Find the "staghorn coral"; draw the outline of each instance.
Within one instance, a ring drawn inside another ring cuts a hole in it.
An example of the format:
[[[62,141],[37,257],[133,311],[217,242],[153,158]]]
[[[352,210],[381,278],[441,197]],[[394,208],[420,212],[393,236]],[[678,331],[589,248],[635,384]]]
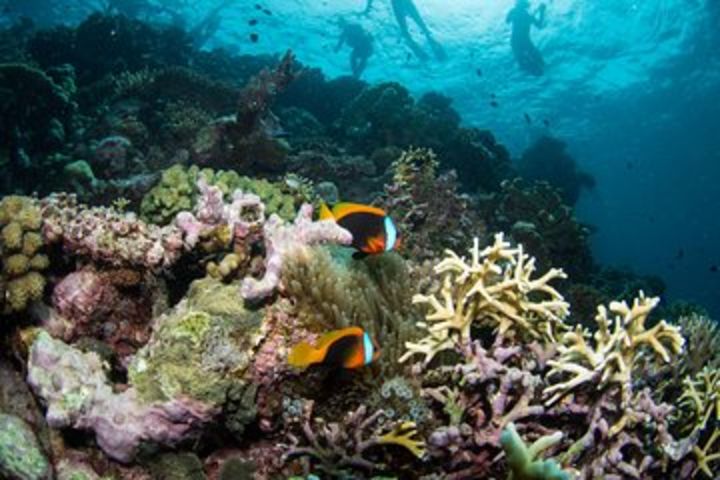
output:
[[[560,358],[549,362],[551,369],[548,376],[554,380],[545,390],[545,394],[549,397],[546,403],[551,405],[569,393],[587,384],[592,384],[598,391],[614,385],[620,386],[623,406],[627,406],[631,396],[632,375],[639,357],[646,352],[658,360],[670,363],[671,355],[678,355],[683,349],[684,341],[679,329],[662,321],[648,329],[645,325],[649,314],[658,304],[659,298],[646,298],[642,290],[631,306],[624,302],[611,302],[608,308],[599,305],[596,320],[599,329],[592,336],[594,346],[588,343],[591,337],[588,331],[579,326],[572,331],[564,334],[559,348]],[[621,419],[613,428],[614,433],[622,430],[625,419]]]
[[[410,258],[421,260],[433,257],[438,250],[462,248],[468,231],[475,236],[484,236],[484,225],[472,207],[470,197],[458,193],[457,176],[454,171],[438,175],[439,161],[432,150],[412,147],[401,153],[400,157],[392,164],[393,174],[392,182],[385,186],[385,194],[378,201],[395,220],[402,235],[402,249]]]
[[[350,412],[339,422],[326,422],[322,419],[313,418],[314,402],[309,401],[303,407],[302,418],[300,419],[302,431],[308,446],[302,446],[299,439],[291,435],[292,446],[285,455],[287,459],[300,456],[308,456],[319,462],[316,468],[330,475],[340,475],[347,469],[371,471],[383,469],[384,464],[369,459],[367,451],[374,447],[385,445],[394,445],[402,447],[418,458],[422,458],[425,452],[424,440],[416,438],[417,432],[412,422],[396,422],[390,425],[383,425],[384,412],[379,410],[372,414],[368,414],[366,407],[362,406]]]
[[[418,343],[408,342],[407,351],[400,360],[404,361],[416,354],[424,355],[426,365],[441,351],[453,348],[456,343],[465,344],[471,340],[471,326],[481,324],[488,325],[496,329],[500,337],[508,335],[540,339],[553,342],[558,331],[564,328],[563,320],[568,314],[569,306],[550,284],[552,280],[566,277],[562,270],[551,269],[539,278],[531,278],[535,271],[535,260],[524,253],[522,245],[512,248],[504,239],[503,234],[496,234],[494,243],[481,251],[477,237],[470,252],[472,256],[470,263],[448,249],[446,258],[434,267],[435,275],[444,276],[443,285],[439,295],[415,295],[413,303],[429,304],[432,310],[420,325],[426,332],[426,336]]]
[[[32,302],[42,297],[46,282],[43,272],[49,265],[49,259],[42,251],[44,244],[41,234],[42,218],[38,201],[29,197],[9,196],[0,200],[0,264],[2,268],[0,275],[0,283],[4,294],[0,299],[0,312],[7,313],[23,311]]]
[[[679,411],[674,423],[691,439],[697,439],[692,449],[696,462],[696,467],[693,473],[694,475],[701,471],[709,478],[713,478],[717,476],[716,468],[711,467],[711,462],[716,462],[720,460],[720,445],[715,444],[720,435],[720,370],[716,367],[706,366],[703,370],[692,376],[685,377],[683,381],[684,390],[677,400]]]

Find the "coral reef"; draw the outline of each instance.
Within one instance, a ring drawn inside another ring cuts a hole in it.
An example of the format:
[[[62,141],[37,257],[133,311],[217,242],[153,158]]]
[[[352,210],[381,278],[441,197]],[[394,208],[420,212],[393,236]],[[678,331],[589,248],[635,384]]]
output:
[[[379,201],[385,210],[391,213],[402,234],[402,249],[404,254],[416,261],[431,258],[439,251],[462,248],[468,233],[479,237],[484,234],[484,225],[472,207],[472,202],[469,197],[458,192],[457,176],[453,171],[440,175],[437,171],[439,163],[432,150],[409,148],[392,164],[393,174],[392,184],[386,185],[384,195]]]
[[[181,165],[175,165],[163,171],[160,181],[143,197],[140,209],[142,219],[160,225],[170,224],[181,211],[192,211],[196,204],[201,193],[197,186],[200,178],[209,185],[220,189],[225,200],[229,200],[235,190],[239,190],[259,196],[265,206],[268,215],[276,213],[284,219],[292,219],[301,201],[312,201],[312,193],[307,191],[294,195],[288,194],[280,183],[240,176],[234,171],[213,170],[208,168],[203,169],[193,166],[187,168]]]
[[[15,478],[23,480],[52,480],[52,467],[42,451],[34,434],[28,425],[18,417],[0,413],[0,474],[5,478]]]
[[[299,456],[309,456],[318,462],[316,466],[319,470],[333,476],[341,476],[345,469],[345,476],[351,471],[363,470],[368,471],[381,470],[385,467],[381,463],[367,459],[367,451],[376,446],[396,445],[404,448],[420,459],[425,453],[424,442],[415,438],[417,431],[412,423],[406,422],[392,424],[385,426],[380,421],[384,415],[382,409],[370,415],[363,406],[350,413],[339,423],[326,423],[320,420],[315,425],[311,424],[313,403],[309,402],[303,407],[302,428],[308,446],[303,446],[299,439],[291,438],[295,444],[287,453],[288,458]]]
[[[187,437],[212,418],[216,412],[213,407],[187,398],[177,398],[163,403],[146,404],[141,401],[135,388],[119,393],[114,392],[112,386],[108,384],[101,360],[94,352],[83,353],[40,331],[32,344],[28,366],[28,381],[36,393],[47,404],[47,421],[51,428],[67,428],[89,429],[95,432],[98,444],[108,456],[122,462],[128,462],[132,460],[142,442],[155,442],[168,445],[172,445]]]
[[[300,209],[293,223],[287,225],[278,215],[272,215],[265,223],[263,227],[263,234],[265,249],[265,271],[262,279],[248,278],[244,279],[241,289],[242,296],[247,299],[258,299],[271,295],[279,283],[285,260],[291,256],[301,254],[301,250],[310,245],[325,243],[348,245],[352,242],[352,234],[339,226],[333,220],[312,221],[313,206],[305,203]]]
[[[560,190],[563,203],[572,206],[576,204],[583,188],[592,189],[595,185],[595,179],[588,174],[579,170],[576,161],[566,151],[567,145],[561,140],[543,135],[523,153],[519,160],[518,171],[524,178],[533,181],[539,180],[548,182]]]
[[[44,244],[41,234],[42,220],[40,206],[36,200],[28,197],[8,196],[0,200],[0,262],[2,269],[0,276],[0,294],[0,310],[4,313],[23,311],[32,302],[42,297],[46,282],[43,272],[49,267],[49,259],[42,251]]]
[[[133,214],[120,212],[112,208],[104,207],[89,207],[78,203],[74,196],[57,194],[46,198],[41,203],[43,223],[42,230],[43,239],[49,244],[60,243],[66,253],[105,265],[116,267],[126,267],[153,270],[170,266],[183,254],[183,240],[181,230],[173,226],[161,227],[141,221]]]
[[[522,244],[513,249],[501,234],[496,234],[494,244],[481,251],[477,237],[471,250],[470,263],[450,250],[446,252],[448,256],[433,268],[436,274],[443,277],[443,285],[439,295],[416,295],[413,299],[414,303],[428,304],[433,309],[419,326],[426,330],[426,335],[419,343],[407,343],[408,350],[401,360],[405,360],[416,354],[423,354],[427,364],[441,351],[453,348],[456,343],[465,344],[471,340],[471,329],[474,324],[484,324],[496,329],[500,336],[515,336],[554,342],[557,335],[564,328],[563,319],[569,314],[569,306],[562,297],[550,284],[552,280],[566,277],[562,270],[552,269],[537,278],[532,278],[535,271],[535,259],[524,253]]]
[[[490,197],[482,208],[488,212],[484,215],[490,228],[505,232],[518,242],[526,246],[536,256],[539,268],[546,269],[553,265],[562,265],[574,282],[587,282],[596,269],[592,259],[588,242],[590,230],[575,219],[572,208],[564,204],[559,191],[546,182],[534,182],[529,184],[521,179],[502,181],[500,192]]]
[[[524,443],[518,434],[513,423],[510,423],[503,432],[501,440],[511,472],[508,480],[570,480],[570,474],[561,471],[557,464],[551,461],[544,461],[536,460],[537,456],[544,450],[559,442],[562,438],[562,432],[542,437],[528,447]]]

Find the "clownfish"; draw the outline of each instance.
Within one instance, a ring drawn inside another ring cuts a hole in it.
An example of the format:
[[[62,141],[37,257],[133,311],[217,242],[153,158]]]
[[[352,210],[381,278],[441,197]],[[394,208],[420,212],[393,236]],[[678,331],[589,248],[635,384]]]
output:
[[[366,205],[350,203],[340,203],[333,206],[332,210],[323,202],[320,207],[320,220],[332,219],[352,234],[353,238],[352,246],[363,254],[376,254],[393,250],[399,246],[400,240],[400,235],[393,221],[382,209]]]
[[[376,345],[367,332],[358,327],[350,327],[330,332],[322,336],[314,347],[306,342],[301,342],[292,348],[288,357],[288,362],[292,367],[303,368],[313,364],[320,364],[351,369],[358,368],[369,364],[378,358],[380,352]]]

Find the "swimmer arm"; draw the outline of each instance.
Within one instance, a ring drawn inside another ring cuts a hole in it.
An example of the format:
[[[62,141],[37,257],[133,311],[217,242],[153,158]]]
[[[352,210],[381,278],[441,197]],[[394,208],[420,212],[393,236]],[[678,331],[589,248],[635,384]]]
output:
[[[346,33],[347,32],[343,31],[339,38],[337,45],[335,47],[334,51],[337,52],[341,49],[346,40]]]
[[[537,28],[542,29],[545,23],[545,19],[546,5],[544,4],[540,4],[533,17],[533,23]]]
[[[366,8],[365,9],[362,13],[364,15],[370,14],[369,13],[372,7],[373,0],[367,0]]]

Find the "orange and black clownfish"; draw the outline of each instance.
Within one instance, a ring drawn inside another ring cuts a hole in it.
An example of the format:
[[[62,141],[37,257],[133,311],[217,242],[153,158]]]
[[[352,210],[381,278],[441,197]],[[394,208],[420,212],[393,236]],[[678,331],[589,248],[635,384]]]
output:
[[[341,203],[334,205],[331,211],[326,204],[322,203],[320,209],[320,220],[333,219],[342,227],[349,231],[353,237],[352,246],[362,254],[376,254],[393,250],[398,247],[400,240],[400,235],[393,221],[382,209],[366,205],[350,203]]]
[[[293,347],[288,357],[288,362],[292,367],[303,368],[313,364],[319,364],[350,369],[358,368],[369,364],[378,358],[379,350],[367,332],[358,327],[350,327],[333,331],[326,334],[319,339],[315,347],[306,342],[302,342]]]

